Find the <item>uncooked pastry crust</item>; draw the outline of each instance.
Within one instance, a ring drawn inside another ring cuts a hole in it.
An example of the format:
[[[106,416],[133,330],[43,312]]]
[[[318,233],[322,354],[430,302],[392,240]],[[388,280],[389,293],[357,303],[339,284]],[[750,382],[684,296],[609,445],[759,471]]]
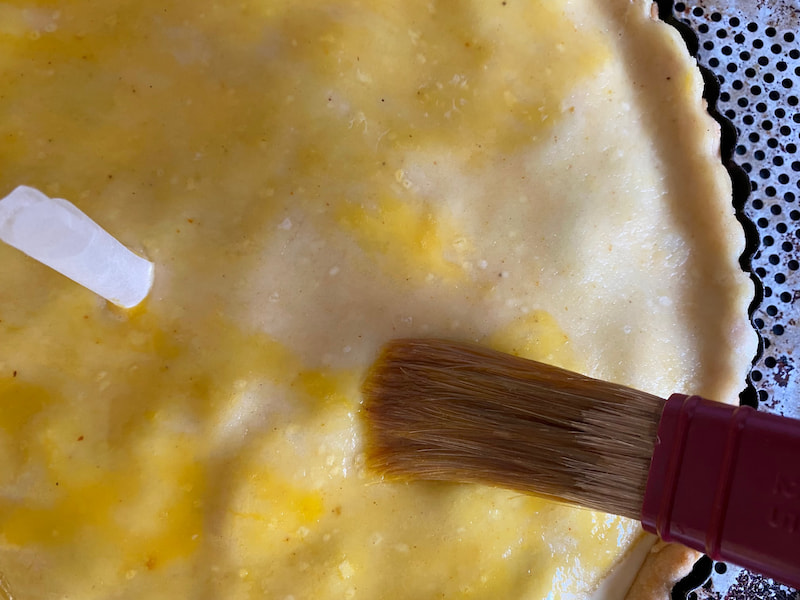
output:
[[[524,511],[552,510],[497,491],[368,486],[357,456],[356,379],[383,340],[400,335],[448,335],[478,340],[658,393],[688,391],[734,401],[756,341],[745,316],[753,288],[737,267],[743,236],[730,207],[730,182],[719,160],[719,132],[702,104],[700,77],[675,29],[653,19],[649,1],[472,4],[463,14],[436,2],[371,5],[343,0],[335,7],[276,1],[221,10],[218,3],[176,3],[154,16],[139,8],[146,3],[106,2],[80,15],[78,1],[55,13],[0,4],[0,43],[11,47],[0,59],[2,191],[24,182],[68,198],[158,265],[149,305],[129,319],[109,312],[89,295],[1,247],[3,330],[12,342],[0,347],[0,384],[42,404],[41,414],[10,416],[33,424],[21,434],[0,430],[7,447],[26,445],[39,472],[20,462],[3,471],[3,564],[18,569],[8,582],[44,596],[59,582],[81,597],[95,597],[64,556],[92,569],[122,597],[187,594],[182,585],[198,585],[206,595],[246,596],[251,585],[280,596],[315,596],[292,585],[314,584],[282,548],[321,553],[313,571],[331,596],[344,597],[355,580],[383,591],[391,574],[413,593],[408,548],[442,525],[429,547],[425,577],[442,592],[456,569],[464,585],[502,584],[506,549],[526,585],[524,557],[535,554],[518,534]],[[693,556],[677,546],[651,553],[629,598],[662,600]],[[59,535],[96,535],[73,552],[49,546],[38,509],[58,528],[84,514],[91,505],[89,527]],[[129,522],[147,523],[150,529],[126,532],[128,544],[101,536],[123,498]],[[110,446],[120,449],[108,460],[98,495],[94,458]],[[457,539],[462,549],[438,566],[442,539]],[[399,514],[424,505],[417,520],[387,519],[377,504]],[[149,412],[130,399],[132,387],[152,394]],[[295,581],[269,579],[282,560]],[[563,520],[585,518],[585,512],[553,510]],[[31,568],[32,558],[52,561],[53,569]],[[209,580],[208,558],[219,562],[220,574]],[[204,420],[185,398],[201,398]],[[151,401],[163,387],[170,402]],[[374,31],[387,31],[388,51]],[[619,167],[623,155],[640,161]]]
[[[664,119],[666,113],[674,110],[676,114],[667,118],[676,119],[684,123],[697,146],[705,149],[705,154],[695,166],[706,163],[713,178],[713,187],[718,192],[709,199],[725,206],[732,202],[731,182],[726,170],[721,168],[720,137],[721,132],[718,123],[711,118],[707,111],[707,106],[701,94],[702,83],[696,63],[689,55],[685,44],[676,30],[659,20],[657,4],[645,0],[640,2],[641,10],[649,14],[660,35],[668,42],[666,51],[672,52],[676,61],[693,76],[694,83],[690,93],[674,106],[664,106],[664,113],[652,115],[654,119]],[[684,546],[657,541],[653,546],[626,596],[626,600],[669,600],[673,586],[689,573],[691,566],[702,554]],[[732,219],[720,219],[716,225],[720,228],[720,235],[727,245],[727,254],[732,258],[738,257],[743,251],[743,234],[740,226]],[[740,350],[733,360],[742,370],[754,354],[754,333],[748,328],[743,329],[740,318],[731,323],[731,328],[738,328],[735,338],[742,343],[734,347]],[[719,381],[721,397],[732,403],[736,398],[735,391],[744,384],[742,378],[734,371],[729,381]],[[744,309],[744,302],[749,302],[753,292],[750,287],[742,286],[738,290],[738,303]],[[635,25],[630,29],[634,35],[639,33]]]
[[[700,554],[683,546],[675,544],[667,544],[657,541],[651,550],[626,596],[627,600],[668,600],[671,596],[671,591],[676,582],[688,574],[694,562],[699,558]]]

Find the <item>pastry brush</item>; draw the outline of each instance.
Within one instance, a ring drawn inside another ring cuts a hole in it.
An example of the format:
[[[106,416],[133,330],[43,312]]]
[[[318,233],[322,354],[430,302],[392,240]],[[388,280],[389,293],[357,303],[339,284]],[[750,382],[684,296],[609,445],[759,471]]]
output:
[[[736,564],[800,588],[800,421],[678,393],[665,400],[654,395],[470,344],[442,340],[406,339],[387,344],[363,384],[368,464],[388,478],[458,481],[493,485],[550,497],[595,510],[641,520],[644,528],[668,542],[678,542],[708,554],[711,558]]]

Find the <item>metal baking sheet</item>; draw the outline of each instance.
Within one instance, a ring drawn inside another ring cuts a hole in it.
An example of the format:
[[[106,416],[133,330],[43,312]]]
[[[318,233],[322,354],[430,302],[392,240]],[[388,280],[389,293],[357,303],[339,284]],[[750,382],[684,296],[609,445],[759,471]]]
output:
[[[659,2],[661,16],[679,27],[701,66],[708,70],[706,92],[711,111],[723,116],[723,159],[728,161],[735,188],[734,201],[739,207],[750,243],[742,262],[755,274],[760,288],[752,307],[752,321],[762,340],[762,349],[753,366],[742,400],[763,410],[800,418],[800,379],[798,369],[800,342],[800,219],[800,105],[800,2],[796,0],[700,0],[681,2]],[[736,567],[704,558],[674,590],[673,599],[704,600],[800,600],[800,592]]]

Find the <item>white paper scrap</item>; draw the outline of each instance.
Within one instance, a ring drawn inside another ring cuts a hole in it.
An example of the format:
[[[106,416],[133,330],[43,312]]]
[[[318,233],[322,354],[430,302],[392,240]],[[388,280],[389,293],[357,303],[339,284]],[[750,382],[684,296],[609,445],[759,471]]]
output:
[[[147,296],[153,283],[154,264],[130,251],[85,214],[67,200],[49,197],[38,190],[27,186],[19,186],[0,202],[0,240],[14,247],[87,288],[111,302],[124,308],[131,308],[137,305]]]

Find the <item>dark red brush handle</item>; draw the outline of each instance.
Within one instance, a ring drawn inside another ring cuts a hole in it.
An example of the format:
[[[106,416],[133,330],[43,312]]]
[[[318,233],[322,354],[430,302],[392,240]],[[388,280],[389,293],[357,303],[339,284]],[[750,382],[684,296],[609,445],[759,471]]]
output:
[[[658,435],[650,469],[642,514],[643,527],[666,541],[674,541],[707,553],[711,558],[727,561],[763,574],[796,588],[800,588],[800,421],[757,411],[749,407],[737,407],[709,401],[696,396],[676,395],[667,399],[658,430]]]

